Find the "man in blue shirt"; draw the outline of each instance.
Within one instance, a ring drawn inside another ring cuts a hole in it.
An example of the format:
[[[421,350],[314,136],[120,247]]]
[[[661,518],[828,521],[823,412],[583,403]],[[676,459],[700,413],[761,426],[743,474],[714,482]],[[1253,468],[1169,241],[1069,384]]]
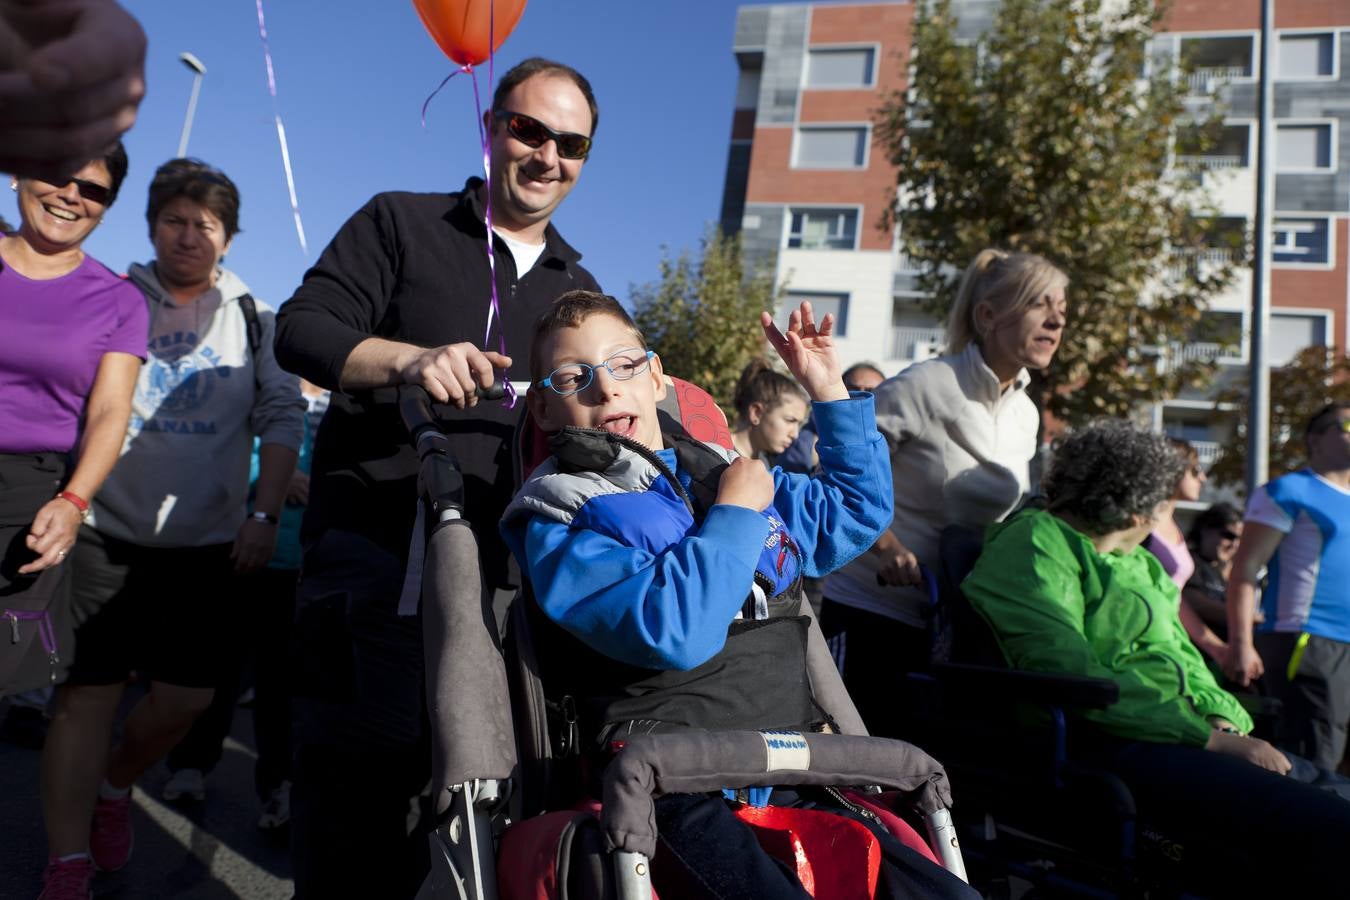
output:
[[[1332,403],[1311,418],[1305,432],[1309,466],[1269,482],[1253,494],[1246,513],[1244,530],[1228,586],[1229,652],[1224,670],[1243,686],[1262,675],[1284,707],[1275,743],[1328,769],[1335,770],[1344,754],[1350,710],[1350,404]],[[1260,569],[1269,566],[1269,580],[1260,602],[1265,619],[1255,639],[1252,632],[1256,591]]]

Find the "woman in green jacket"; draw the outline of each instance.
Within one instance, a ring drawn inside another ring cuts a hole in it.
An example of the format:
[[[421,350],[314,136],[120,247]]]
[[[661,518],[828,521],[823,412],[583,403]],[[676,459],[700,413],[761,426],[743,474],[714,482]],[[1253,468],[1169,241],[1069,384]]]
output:
[[[1042,484],[1047,507],[1026,510],[990,527],[982,555],[961,588],[974,608],[988,622],[1009,665],[1019,669],[1111,679],[1120,687],[1120,701],[1102,710],[1084,711],[1080,717],[1091,723],[1073,745],[1119,775],[1134,792],[1141,822],[1185,849],[1185,861],[1207,876],[1250,887],[1253,879],[1275,878],[1281,887],[1343,869],[1339,857],[1350,844],[1350,808],[1343,781],[1248,734],[1252,721],[1234,697],[1218,685],[1180,624],[1178,590],[1157,560],[1140,545],[1164,512],[1184,463],[1164,438],[1120,421],[1104,421],[1071,433],[1059,446]],[[1323,782],[1331,791],[1318,790],[1305,782]],[[1279,859],[1299,861],[1292,868],[1275,863]]]

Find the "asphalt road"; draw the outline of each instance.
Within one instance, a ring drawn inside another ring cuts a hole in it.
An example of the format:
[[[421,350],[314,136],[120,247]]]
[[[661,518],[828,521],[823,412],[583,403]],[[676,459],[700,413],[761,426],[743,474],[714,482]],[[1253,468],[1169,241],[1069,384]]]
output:
[[[255,827],[260,808],[253,789],[252,772],[254,757],[250,711],[236,710],[234,728],[219,766],[208,778],[206,802],[187,806],[166,804],[159,795],[168,773],[162,764],[152,768],[136,785],[134,805],[135,850],[125,870],[96,876],[94,897],[122,900],[230,900],[286,900],[293,894],[285,839],[262,833]],[[47,853],[39,800],[39,752],[0,741],[0,899],[27,900],[38,896]]]

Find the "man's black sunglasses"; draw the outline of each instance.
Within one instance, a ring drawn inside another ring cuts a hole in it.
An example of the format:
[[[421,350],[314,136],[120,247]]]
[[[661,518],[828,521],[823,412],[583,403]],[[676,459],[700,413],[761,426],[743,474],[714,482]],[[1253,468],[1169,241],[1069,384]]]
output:
[[[64,178],[58,177],[46,182],[56,187],[61,187],[74,182],[81,197],[86,200],[107,206],[111,200],[112,194],[111,188],[102,184],[72,177]]]
[[[531,116],[507,110],[494,110],[494,119],[505,122],[508,132],[511,136],[532,148],[538,148],[551,139],[555,144],[559,156],[568,159],[585,159],[590,151],[592,141],[590,137],[576,133],[555,131]]]

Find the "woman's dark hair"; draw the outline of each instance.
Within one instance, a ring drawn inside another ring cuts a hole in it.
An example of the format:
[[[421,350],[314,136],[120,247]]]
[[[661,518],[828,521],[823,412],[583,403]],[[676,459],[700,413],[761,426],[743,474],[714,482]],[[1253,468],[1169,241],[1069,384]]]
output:
[[[1059,442],[1042,484],[1050,512],[1066,515],[1091,536],[1100,536],[1132,526],[1136,516],[1151,517],[1159,504],[1171,498],[1185,466],[1184,460],[1164,436],[1146,431],[1124,420],[1100,420],[1069,434]]]
[[[774,409],[788,396],[797,396],[805,401],[809,399],[799,384],[791,378],[775,370],[767,359],[761,357],[752,360],[742,371],[734,390],[733,404],[738,414],[743,418],[747,417],[750,406],[757,402],[763,405],[766,411]]]
[[[1167,443],[1178,453],[1185,463],[1177,480],[1177,484],[1174,489],[1179,488],[1182,479],[1189,470],[1199,468],[1199,453],[1193,444],[1183,438],[1169,437]]]
[[[502,76],[493,95],[492,108],[494,112],[504,110],[507,98],[515,88],[536,75],[553,75],[568,79],[577,87],[587,102],[592,120],[590,135],[593,137],[598,127],[598,108],[592,88],[588,80],[575,69],[562,63],[540,57],[530,57],[519,63]]]
[[[646,349],[646,341],[641,331],[628,313],[615,297],[598,292],[577,289],[565,292],[536,320],[531,343],[529,364],[532,381],[540,381],[546,373],[542,371],[545,361],[540,358],[540,349],[546,337],[565,327],[577,327],[594,315],[608,315],[616,319],[633,331],[637,344]]]
[[[223,172],[196,158],[177,158],[164,163],[157,169],[149,189],[146,216],[152,239],[157,218],[164,207],[178,197],[185,197],[207,209],[221,221],[228,241],[239,232],[240,195],[236,186]]]
[[[1207,529],[1222,530],[1229,529],[1242,521],[1242,514],[1240,510],[1226,502],[1220,502],[1212,505],[1196,516],[1187,534],[1187,543],[1193,548],[1199,548],[1202,533]]]
[[[110,176],[109,193],[109,199],[105,207],[110,207],[115,201],[129,169],[128,155],[123,144],[120,140],[101,158]]]

